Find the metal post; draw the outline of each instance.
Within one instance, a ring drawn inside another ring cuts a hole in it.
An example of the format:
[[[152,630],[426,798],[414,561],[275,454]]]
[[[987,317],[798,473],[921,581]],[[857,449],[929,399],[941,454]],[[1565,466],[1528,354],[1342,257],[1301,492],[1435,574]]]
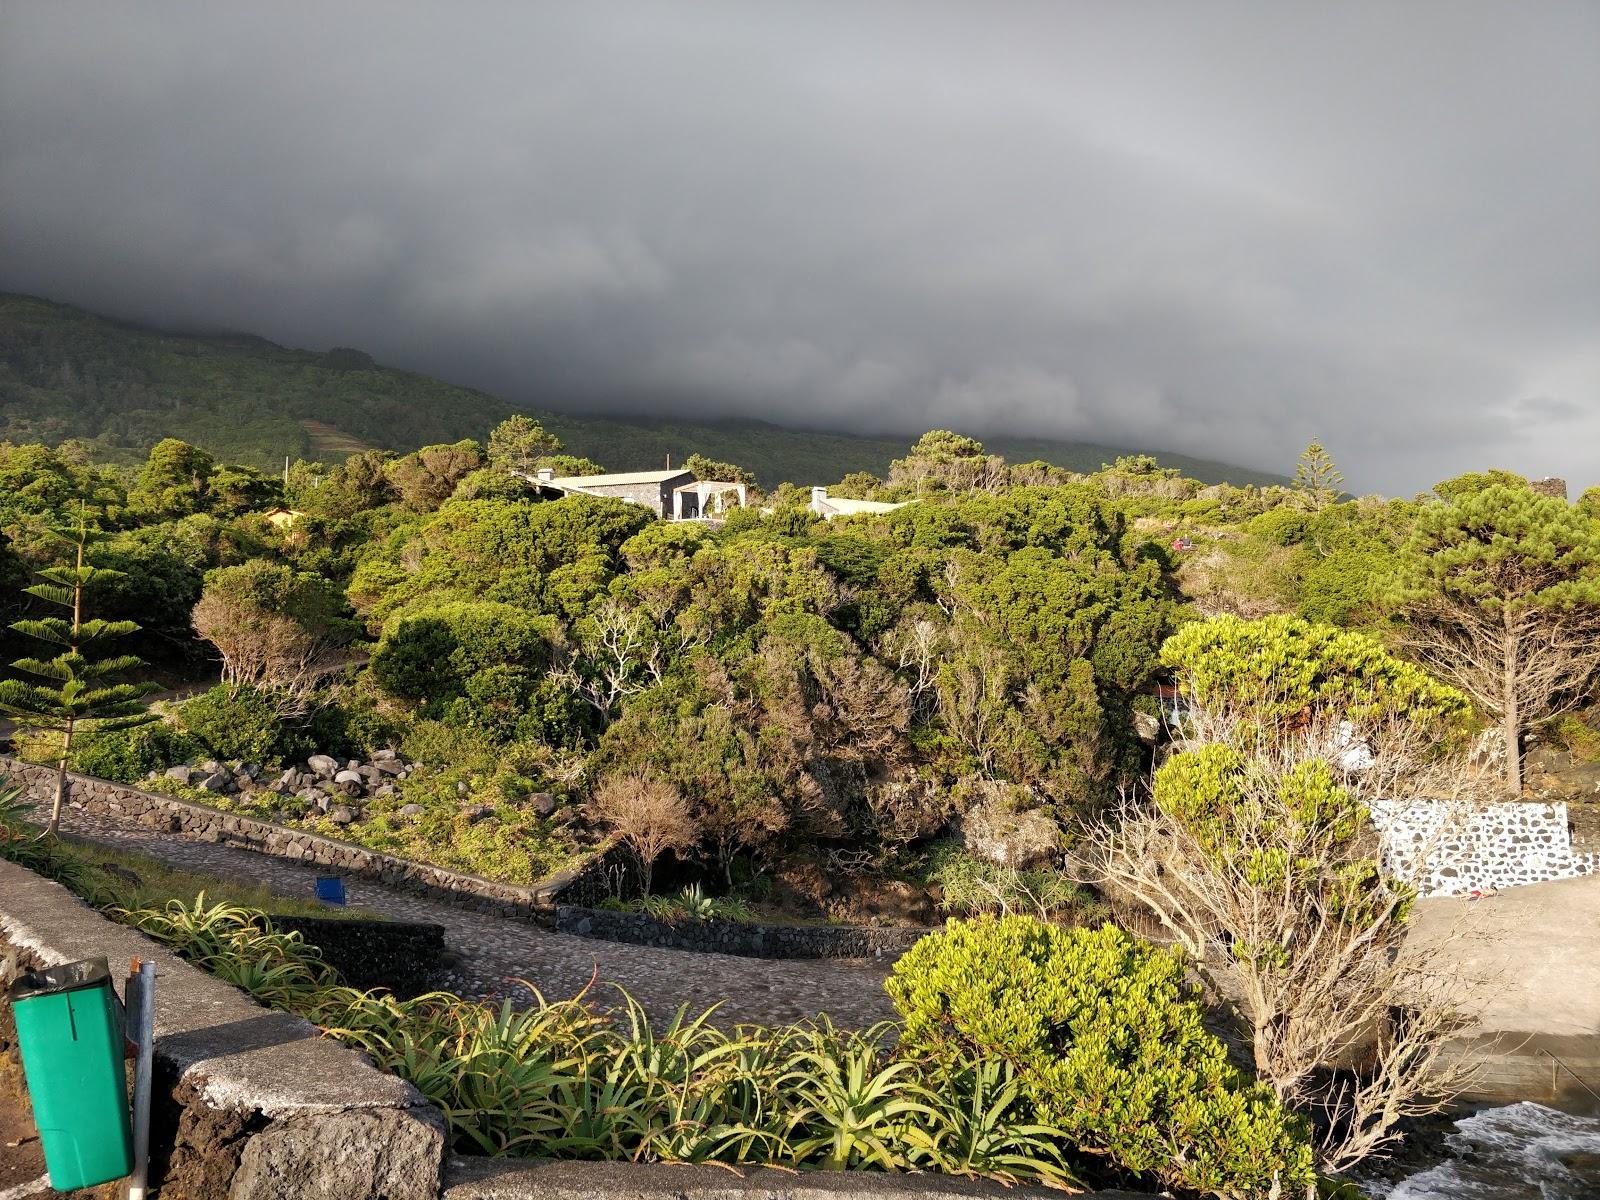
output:
[[[147,1200],[150,1115],[152,1092],[154,1003],[155,999],[155,964],[134,959],[135,973],[128,977],[127,992],[128,1033],[137,1050],[133,1095],[133,1136],[134,1166],[125,1186],[125,1200]]]

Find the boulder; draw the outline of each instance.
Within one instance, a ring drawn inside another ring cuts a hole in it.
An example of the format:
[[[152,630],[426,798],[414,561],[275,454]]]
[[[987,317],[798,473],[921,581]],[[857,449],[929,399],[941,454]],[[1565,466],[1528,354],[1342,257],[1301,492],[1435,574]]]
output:
[[[318,775],[325,778],[332,778],[340,768],[338,761],[326,755],[311,755],[307,762],[307,766]]]
[[[340,805],[331,809],[327,814],[330,821],[341,826],[350,824],[356,820],[356,812],[348,806]]]
[[[422,805],[412,803],[402,806],[398,811],[398,815],[409,819],[418,817],[424,814],[425,810]]]
[[[389,776],[398,776],[404,773],[405,769],[404,765],[395,758],[375,760],[372,766],[373,771]]]
[[[258,778],[261,772],[261,767],[257,764],[249,762],[241,762],[237,769],[237,773],[253,781]]]
[[[1044,809],[1023,807],[1025,800],[1002,786],[985,785],[976,804],[955,820],[955,829],[964,847],[977,856],[999,865],[1022,869],[1048,864],[1059,857],[1063,831],[1053,817]]]
[[[300,773],[292,767],[282,772],[279,778],[279,784],[284,787],[292,789],[306,785],[300,782]]]
[[[221,763],[215,760],[207,760],[200,764],[200,772],[207,774],[212,774],[221,771],[223,768]]]
[[[347,768],[336,773],[333,778],[335,783],[343,785],[353,785],[359,788],[363,785],[365,781],[362,775],[356,770]]]
[[[395,762],[398,758],[396,751],[389,749],[380,749],[372,752],[371,758],[374,763]]]
[[[475,823],[493,816],[493,809],[487,805],[475,804],[464,808],[464,812],[470,822]]]
[[[207,775],[198,782],[198,787],[206,791],[214,793],[222,793],[228,791],[232,783],[231,777],[224,771],[216,771]]]
[[[169,767],[165,772],[165,777],[173,780],[180,784],[186,785],[190,783],[195,772],[192,767],[185,765]]]
[[[1148,745],[1154,745],[1159,739],[1162,728],[1162,723],[1160,718],[1152,714],[1140,712],[1134,712],[1133,717],[1133,727],[1136,737],[1142,742]]]
[[[541,817],[548,817],[554,814],[558,806],[557,798],[551,793],[545,792],[536,792],[529,795],[528,800],[534,812]]]

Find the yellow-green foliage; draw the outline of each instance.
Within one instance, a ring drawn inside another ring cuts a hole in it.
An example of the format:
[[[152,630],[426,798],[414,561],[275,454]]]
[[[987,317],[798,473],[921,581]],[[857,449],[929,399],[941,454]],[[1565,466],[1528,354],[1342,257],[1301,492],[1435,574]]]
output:
[[[1424,670],[1394,657],[1378,642],[1361,634],[1282,615],[1252,621],[1223,616],[1185,626],[1163,643],[1160,661],[1174,669],[1186,694],[1203,707],[1235,711],[1259,722],[1291,722],[1322,711],[1354,722],[1398,718],[1445,733],[1462,724],[1470,714],[1470,704],[1461,693],[1437,683]]]
[[[1298,1194],[1313,1178],[1308,1133],[1302,1121],[1282,1108],[1269,1091],[1232,1068],[1222,1044],[1204,1029],[1179,956],[1150,946],[1108,925],[1098,930],[1064,929],[1021,917],[955,922],[920,942],[897,963],[887,988],[904,1020],[902,1051],[943,1063],[1000,1060],[1016,1065],[1021,1091],[1039,1122],[1058,1128],[1079,1149],[1171,1186],[1240,1197]]]
[[[1552,736],[1572,755],[1582,761],[1600,762],[1600,730],[1593,728],[1573,713],[1567,713],[1556,719],[1551,726]]]
[[[1173,755],[1154,775],[1154,802],[1190,833],[1201,853],[1210,857],[1222,878],[1242,878],[1252,887],[1274,895],[1323,896],[1332,915],[1356,925],[1367,922],[1398,898],[1395,919],[1403,922],[1410,906],[1410,889],[1382,875],[1363,842],[1370,818],[1367,809],[1337,782],[1327,762],[1302,761],[1285,768],[1270,768],[1223,744],[1208,744]],[[1233,944],[1235,955],[1261,954],[1262,964],[1288,970],[1294,963],[1294,946],[1276,940],[1270,945]]]

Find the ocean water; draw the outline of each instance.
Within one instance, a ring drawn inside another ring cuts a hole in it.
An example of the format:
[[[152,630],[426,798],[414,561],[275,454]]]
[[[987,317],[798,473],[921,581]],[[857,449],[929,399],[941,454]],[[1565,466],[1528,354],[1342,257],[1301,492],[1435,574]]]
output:
[[[1387,1200],[1600,1200],[1600,1117],[1572,1115],[1528,1101],[1483,1111],[1460,1120],[1445,1138],[1451,1159],[1406,1178],[1389,1191]]]

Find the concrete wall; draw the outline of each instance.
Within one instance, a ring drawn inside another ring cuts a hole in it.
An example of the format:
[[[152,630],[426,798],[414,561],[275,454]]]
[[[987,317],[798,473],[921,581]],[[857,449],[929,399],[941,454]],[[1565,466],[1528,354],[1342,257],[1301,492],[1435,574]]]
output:
[[[1576,850],[1572,842],[1567,805],[1563,802],[1545,804],[1510,802],[1460,806],[1441,801],[1401,803],[1380,801],[1370,804],[1373,821],[1380,834],[1384,862],[1390,871],[1416,885],[1423,896],[1463,895],[1586,875],[1600,871],[1600,853]]]
[[[559,932],[619,942],[759,958],[849,958],[898,957],[931,930],[921,928],[844,926],[796,926],[687,918],[664,920],[642,914],[562,905],[556,909],[556,927]]]
[[[157,964],[155,1100],[152,1125],[153,1179],[164,1200],[427,1200],[438,1194],[446,1128],[441,1115],[410,1085],[377,1069],[359,1053],[324,1039],[308,1022],[258,1006],[243,993],[192,967],[146,937],[104,918],[60,886],[0,860],[0,952],[8,982],[17,972],[103,955],[119,979],[133,956]]]
[[[330,872],[371,878],[398,889],[466,905],[477,910],[525,920],[550,920],[557,901],[594,902],[608,894],[607,871],[617,869],[604,849],[585,862],[527,886],[512,885],[401,858],[304,831],[95,778],[70,773],[69,807],[91,813],[130,818],[159,830],[330,868]],[[53,792],[54,770],[0,755],[0,775],[24,786],[35,799],[46,800]]]

